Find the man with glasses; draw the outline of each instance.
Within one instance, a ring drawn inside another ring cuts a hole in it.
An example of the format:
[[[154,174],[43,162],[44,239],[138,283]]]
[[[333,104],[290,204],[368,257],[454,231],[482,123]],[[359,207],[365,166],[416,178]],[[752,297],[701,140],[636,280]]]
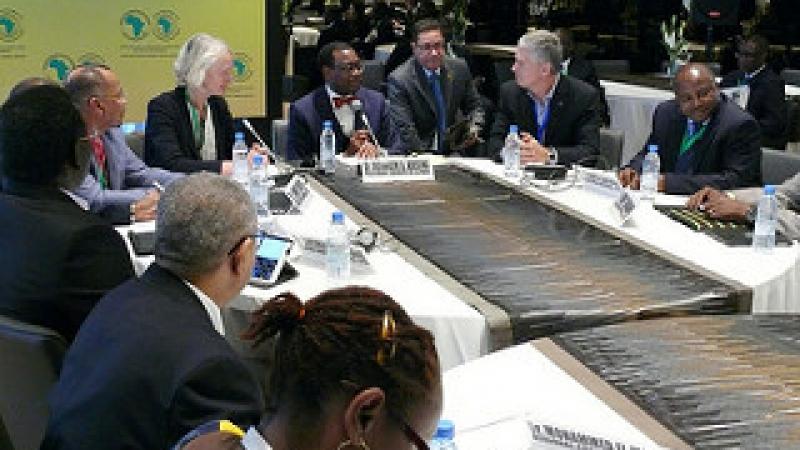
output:
[[[397,137],[394,148],[396,153],[429,152],[446,155],[457,152],[467,156],[476,156],[480,135],[484,125],[485,113],[465,61],[445,56],[446,45],[442,25],[436,20],[426,19],[416,23],[412,40],[413,56],[391,73],[388,78],[389,111],[392,127]]]
[[[156,222],[155,261],[140,278],[135,278],[114,289],[100,301],[84,323],[65,358],[59,381],[50,395],[50,419],[42,449],[107,449],[111,448],[168,449],[190,430],[210,420],[225,417],[246,426],[257,424],[263,411],[263,394],[257,380],[226,341],[221,309],[236,297],[250,278],[255,261],[257,226],[255,209],[247,193],[235,182],[216,174],[196,173],[176,181],[166,189],[160,200]]]
[[[325,121],[331,121],[336,138],[336,153],[344,153],[349,156],[366,157],[377,157],[381,148],[389,148],[393,143],[393,135],[389,127],[387,110],[385,98],[381,93],[361,86],[363,75],[363,63],[353,48],[348,44],[340,42],[333,42],[324,46],[319,52],[318,59],[325,83],[320,87],[293,103],[290,108],[289,119],[287,156],[291,160],[299,160],[303,165],[314,166],[314,160],[319,158],[319,138]]]
[[[785,148],[788,137],[786,128],[788,123],[784,81],[769,68],[766,63],[769,47],[767,40],[759,35],[751,35],[738,42],[737,57],[739,69],[727,74],[720,83],[720,87],[734,95],[737,103],[758,121],[761,131],[761,146],[781,150]]]
[[[120,128],[127,102],[119,80],[112,70],[105,66],[81,66],[72,71],[65,82],[65,87],[82,116],[86,126],[88,138],[92,148],[90,172],[74,193],[86,201],[90,210],[117,224],[154,219],[159,196],[159,186],[166,186],[181,175],[161,169],[147,167],[134,153],[127,144]]]

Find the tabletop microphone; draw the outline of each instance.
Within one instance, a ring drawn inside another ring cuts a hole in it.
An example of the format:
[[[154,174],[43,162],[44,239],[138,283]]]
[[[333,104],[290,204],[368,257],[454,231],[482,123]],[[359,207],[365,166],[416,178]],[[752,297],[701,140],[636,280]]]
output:
[[[379,156],[384,157],[388,155],[387,151],[383,148],[381,146],[371,127],[368,119],[363,109],[362,102],[358,99],[354,99],[350,105],[351,108],[355,115],[361,118],[363,123],[365,124],[370,137],[377,147]]]
[[[241,120],[246,129],[250,132],[253,137],[259,142],[262,148],[271,159],[276,162],[283,162],[281,158],[274,152],[270,148],[264,141],[251,124],[248,119],[244,118]]]

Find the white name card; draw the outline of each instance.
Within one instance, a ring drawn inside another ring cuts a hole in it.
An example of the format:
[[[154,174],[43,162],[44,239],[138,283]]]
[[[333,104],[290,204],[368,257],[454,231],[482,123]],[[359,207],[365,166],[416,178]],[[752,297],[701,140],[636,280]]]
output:
[[[606,196],[617,199],[623,189],[615,173],[608,172],[592,169],[581,168],[579,176],[583,183],[584,189]]]

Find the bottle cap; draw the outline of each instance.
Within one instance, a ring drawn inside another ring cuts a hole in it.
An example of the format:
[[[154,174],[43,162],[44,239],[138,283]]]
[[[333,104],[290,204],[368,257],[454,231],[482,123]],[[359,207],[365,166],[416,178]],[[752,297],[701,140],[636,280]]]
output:
[[[439,421],[436,432],[434,436],[435,439],[448,439],[452,440],[455,436],[455,429],[453,421],[444,419]]]
[[[326,129],[332,129],[332,125],[333,125],[331,120],[325,120],[323,123],[323,128]]]
[[[518,133],[518,125],[514,124],[511,124],[509,127],[509,133]]]
[[[244,133],[242,132],[236,132],[235,135],[235,141],[244,141]]]
[[[262,165],[264,161],[263,156],[264,155],[258,154],[257,154],[253,156],[253,160],[252,161],[254,166],[257,165]]]
[[[764,188],[764,194],[769,195],[774,195],[775,193],[775,186],[773,185],[765,185]]]
[[[343,224],[344,222],[344,216],[342,212],[340,211],[336,211],[332,213],[332,222],[335,224]]]
[[[658,145],[654,144],[650,144],[648,147],[648,151],[651,153],[657,153],[658,151]]]

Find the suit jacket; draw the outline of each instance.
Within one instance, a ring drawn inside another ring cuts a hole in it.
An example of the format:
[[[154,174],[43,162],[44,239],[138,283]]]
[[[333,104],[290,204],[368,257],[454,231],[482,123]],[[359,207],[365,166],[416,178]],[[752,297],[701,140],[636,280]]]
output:
[[[601,85],[594,66],[592,62],[580,56],[573,56],[570,60],[567,71],[567,75],[585,82],[596,88],[600,93],[600,110],[602,122],[606,125],[610,124],[610,114],[605,95],[604,89]]]
[[[749,82],[750,92],[747,104],[745,109],[757,120],[761,129],[761,146],[784,150],[788,139],[787,127],[788,123],[788,116],[784,81],[766,66]],[[738,86],[744,79],[744,71],[737,70],[727,74],[721,82],[720,86],[724,88]]]
[[[322,125],[325,120],[331,120],[336,137],[336,152],[340,153],[346,149],[350,139],[343,132],[341,126],[336,118],[325,86],[321,86],[293,103],[290,107],[288,131],[288,142],[287,155],[289,160],[301,160],[306,165],[313,164],[314,158],[319,156],[319,139],[322,129]],[[393,143],[393,134],[389,128],[388,110],[384,96],[379,92],[362,87],[355,94],[361,103],[370,125],[382,147],[390,148]]]
[[[389,118],[396,135],[393,153],[402,154],[418,151],[430,151],[434,145],[434,135],[437,127],[435,98],[422,66],[412,57],[392,72],[388,78]],[[485,114],[468,68],[463,60],[445,57],[441,72],[442,89],[447,111],[446,126],[450,127],[456,122],[460,114],[466,117],[471,127],[480,132],[484,125]],[[445,154],[449,153],[449,149],[445,147]]]
[[[555,147],[558,152],[559,164],[570,164],[598,154],[600,114],[599,112],[600,94],[595,88],[577,79],[562,75],[559,80],[550,103],[550,118],[545,131],[545,138],[542,144],[547,147]],[[527,91],[516,84],[515,80],[509,80],[501,86],[498,96],[498,104],[490,136],[489,147],[490,154],[498,161],[501,157],[501,150],[511,124],[518,124],[520,132],[526,131],[536,137],[538,128],[534,114],[532,100]]]
[[[674,172],[680,149],[680,145],[687,128],[687,117],[681,113],[676,100],[668,100],[657,106],[653,118],[653,130],[644,147],[630,162],[630,167],[640,172],[643,159],[650,144],[658,145],[662,172],[665,176],[667,194],[691,194],[705,186],[711,186],[722,190],[745,186],[752,186],[760,183],[760,163],[761,155],[759,126],[753,118],[735,104],[722,97],[709,122],[707,130],[692,148],[694,154],[690,174],[678,174]]]
[[[202,160],[199,149],[195,145],[190,115],[186,102],[186,87],[179,86],[174,90],[163,93],[148,102],[145,137],[145,161],[149,166],[160,167],[173,171],[189,173],[201,171],[220,172],[222,160],[232,160],[232,149],[234,142],[234,130],[233,119],[224,97],[212,96],[208,98],[214,127],[217,159],[210,161]]]
[[[60,378],[50,395],[50,417],[42,449],[170,449],[186,432],[211,419],[226,418],[244,426],[257,424],[263,409],[263,395],[259,384],[227,342],[213,327],[207,312],[190,288],[180,279],[157,264],[152,264],[141,278],[133,279],[114,290],[101,300],[81,329],[66,356]]]
[[[80,186],[74,190],[75,194],[87,201],[92,212],[98,213],[114,223],[128,223],[130,218],[130,204],[139,200],[150,190],[154,188],[154,182],[159,182],[163,187],[183,175],[161,169],[147,167],[135,154],[126,143],[123,134],[119,128],[112,128],[102,135],[102,139],[104,143],[106,155],[106,164],[108,175],[108,188],[104,190],[97,178],[100,169],[93,155],[89,174]]]
[[[53,329],[71,341],[81,324],[99,299],[110,290],[134,275],[129,253],[120,235],[104,221],[80,208],[72,199],[55,187],[43,187],[11,182],[6,179],[0,199],[0,289],[0,313],[22,321]]]

